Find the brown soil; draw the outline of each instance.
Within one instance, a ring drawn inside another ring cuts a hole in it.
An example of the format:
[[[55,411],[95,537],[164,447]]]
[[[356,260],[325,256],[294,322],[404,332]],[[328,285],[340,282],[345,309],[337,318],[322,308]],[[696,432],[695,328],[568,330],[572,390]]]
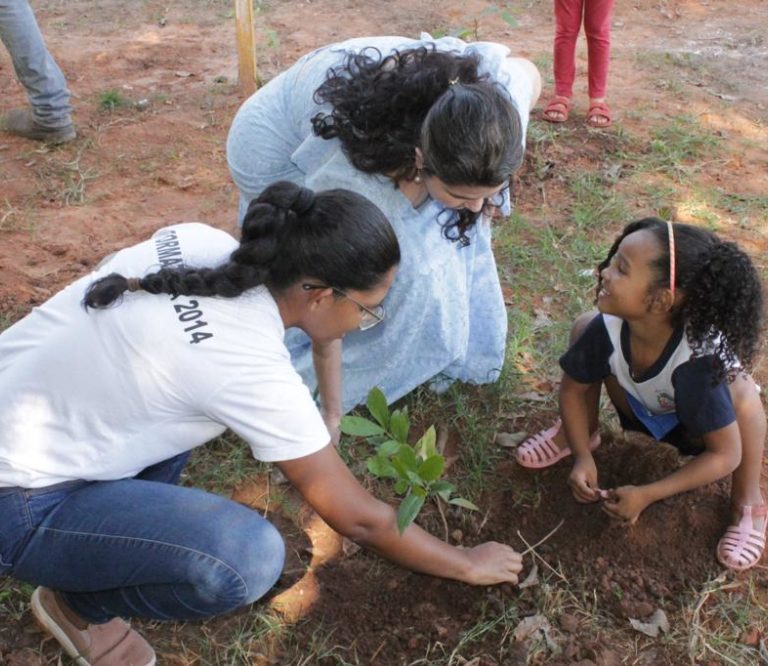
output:
[[[54,151],[0,135],[0,317],[14,321],[117,248],[146,238],[155,228],[182,220],[201,220],[233,230],[237,197],[226,168],[224,146],[228,125],[243,98],[234,84],[237,68],[232,7],[229,2],[130,3],[41,0],[34,4],[45,36],[73,88],[79,139]],[[641,142],[671,118],[690,113],[723,139],[725,159],[698,165],[697,187],[763,198],[768,190],[767,152],[768,82],[763,26],[768,25],[768,7],[763,0],[742,0],[737,6],[722,0],[637,0],[616,4],[610,98],[621,128]],[[489,479],[481,505],[491,510],[481,519],[449,511],[450,530],[459,529],[466,545],[493,538],[525,549],[520,533],[531,545],[564,522],[537,550],[581,598],[579,602],[618,627],[629,617],[645,617],[659,606],[671,613],[718,570],[712,553],[726,523],[727,487],[722,482],[649,507],[637,525],[628,529],[613,523],[597,506],[576,505],[565,485],[568,462],[535,474],[520,469],[508,458]],[[342,543],[304,512],[300,520],[285,523],[291,551],[286,577],[272,602],[288,618],[298,620],[299,640],[316,640],[318,631],[342,647],[351,663],[401,664],[449,655],[466,629],[512,605],[520,617],[540,611],[539,588],[474,588],[405,572],[363,552],[332,562]],[[509,43],[517,53],[535,60],[549,58],[553,26],[550,2],[505,3],[519,23],[515,28],[500,18],[497,5],[481,0],[427,2],[342,0],[273,0],[257,4],[260,74],[266,80],[306,51],[328,42],[366,34],[415,34],[469,28],[481,39]],[[617,167],[601,159],[622,138],[618,130],[595,134],[584,129],[586,59],[582,42],[573,122],[561,131],[560,140],[530,156],[518,188],[518,207],[524,214],[546,204],[558,218],[568,206],[564,170]],[[614,440],[609,434],[596,456],[606,486],[660,477],[680,463],[674,452],[640,438]],[[22,664],[54,663],[59,651],[24,617],[0,623],[0,662]],[[600,632],[587,630],[588,616],[564,614],[555,630],[564,649],[561,662],[608,663],[617,656]],[[224,638],[232,617],[200,625],[142,625],[143,632],[161,649],[161,663],[201,663],[177,646],[198,633]],[[765,269],[766,224],[747,224],[735,214],[724,230],[744,245]],[[474,665],[525,663],[525,653],[499,647],[499,635],[492,632],[476,642]],[[1,110],[25,104],[5,51],[0,52]],[[113,89],[127,102],[109,113],[99,105],[104,93]],[[444,530],[438,515],[428,509],[419,521],[439,535]],[[238,498],[263,507],[261,487],[243,488]],[[656,663],[683,663],[682,655],[660,646]],[[763,571],[753,578],[764,595],[768,579]],[[510,304],[517,299],[514,282],[505,289]],[[294,583],[309,562],[313,576]],[[534,430],[529,418],[512,425]],[[757,377],[764,385],[768,376],[761,366]]]
[[[658,607],[673,615],[684,599],[719,571],[713,552],[727,522],[728,489],[724,482],[663,501],[647,509],[635,526],[627,527],[609,518],[598,505],[577,505],[566,484],[571,465],[566,461],[541,472],[524,470],[511,460],[500,464],[487,486],[497,489],[488,493],[480,503],[489,513],[478,517],[449,511],[449,531],[460,530],[462,542],[469,545],[490,539],[509,543],[521,551],[557,530],[535,550],[557,573],[552,575],[572,589],[594,595],[599,613],[619,625],[631,618],[648,618]],[[436,644],[452,647],[464,631],[494,610],[498,612],[511,605],[521,617],[539,612],[536,587],[520,591],[510,586],[479,588],[447,582],[382,565],[374,557],[361,553],[318,571],[319,593],[306,622],[297,629],[309,641],[319,625],[333,631],[333,644],[344,645],[364,663],[376,655],[375,663],[408,664],[431,647],[433,658],[443,653]],[[595,456],[605,487],[643,483],[671,473],[682,461],[674,449],[640,436],[616,439],[608,432]],[[586,630],[590,616],[576,617],[563,611],[559,637],[572,647],[572,657],[595,658],[601,638]],[[488,657],[487,663],[515,663],[521,655],[499,647],[498,634],[477,642],[472,652]],[[427,510],[420,520],[440,535],[441,529],[436,512]],[[578,625],[585,624],[584,636],[576,642],[567,635],[581,632]],[[539,575],[548,574],[547,565],[538,562]],[[524,576],[534,561],[528,556]],[[679,654],[669,654],[670,664]],[[631,460],[631,475],[626,461]]]

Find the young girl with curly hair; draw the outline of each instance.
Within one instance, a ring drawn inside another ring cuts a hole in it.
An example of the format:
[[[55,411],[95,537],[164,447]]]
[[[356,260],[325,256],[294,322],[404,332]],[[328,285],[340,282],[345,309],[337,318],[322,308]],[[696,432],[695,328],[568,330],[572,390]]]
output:
[[[765,547],[766,507],[759,487],[767,423],[758,388],[747,371],[757,352],[763,314],[762,287],[750,258],[733,243],[722,241],[712,233],[693,226],[647,218],[628,225],[598,268],[597,313],[582,315],[572,328],[570,349],[559,359],[564,372],[560,390],[560,422],[524,442],[517,451],[518,462],[525,467],[544,468],[573,453],[575,462],[568,481],[578,502],[604,501],[604,509],[613,516],[633,523],[647,506],[666,497],[708,484],[732,473],[732,523],[717,546],[717,559],[727,568],[742,571],[757,564]],[[687,464],[666,477],[642,486],[625,486],[608,491],[600,489],[593,452],[599,445],[598,423],[599,395],[604,384],[624,429],[640,431],[676,446],[682,453],[694,456]]]
[[[287,339],[294,363],[310,386],[319,384],[321,404],[331,427],[343,412],[364,401],[371,387],[380,385],[390,402],[435,377],[482,383],[495,381],[504,362],[507,316],[493,254],[488,214],[494,208],[509,209],[509,179],[522,163],[528,115],[539,94],[540,78],[532,62],[511,56],[505,45],[481,42],[469,44],[451,37],[433,39],[425,34],[418,40],[401,37],[365,37],[323,47],[309,54],[258,91],[238,110],[228,137],[227,158],[233,178],[241,193],[241,210],[274,178],[288,179],[313,188],[344,187],[361,193],[378,206],[392,223],[404,254],[399,273],[387,298],[388,321],[375,331],[350,334],[343,342],[343,384],[323,395],[323,386],[335,385],[314,375],[308,338],[298,333]]]

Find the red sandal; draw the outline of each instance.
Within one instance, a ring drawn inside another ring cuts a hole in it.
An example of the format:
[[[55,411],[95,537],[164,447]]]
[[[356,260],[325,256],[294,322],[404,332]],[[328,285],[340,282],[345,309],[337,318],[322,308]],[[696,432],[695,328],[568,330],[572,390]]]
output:
[[[760,561],[766,544],[766,531],[768,527],[768,507],[764,505],[743,505],[741,519],[737,525],[728,527],[719,542],[717,548],[717,559],[725,567],[739,572],[749,569]],[[763,518],[763,529],[754,529],[754,518]]]
[[[590,106],[586,116],[588,125],[593,128],[602,129],[609,127],[612,123],[612,115],[610,110],[606,103],[602,102],[593,102]]]
[[[541,469],[553,465],[562,459],[572,454],[570,447],[566,446],[559,450],[553,440],[561,428],[561,422],[559,418],[553,426],[534,435],[524,442],[517,448],[515,453],[517,461],[523,467],[535,469]],[[590,451],[594,451],[600,444],[600,435],[596,431],[590,440]]]
[[[543,120],[553,123],[562,123],[567,121],[569,115],[571,103],[569,98],[557,95],[552,97],[542,113]],[[563,117],[555,117],[551,114],[559,114]]]

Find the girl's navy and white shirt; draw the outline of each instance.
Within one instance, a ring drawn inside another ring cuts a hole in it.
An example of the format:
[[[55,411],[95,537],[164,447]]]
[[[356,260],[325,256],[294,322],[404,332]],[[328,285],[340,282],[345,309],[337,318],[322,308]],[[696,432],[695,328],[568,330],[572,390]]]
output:
[[[266,461],[289,460],[311,454],[328,444],[331,439],[309,391],[293,367],[284,340],[285,331],[276,303],[266,287],[255,288],[235,298],[157,295],[144,292],[126,293],[121,304],[108,309],[85,311],[80,302],[92,281],[113,272],[136,278],[166,266],[215,266],[225,262],[238,243],[231,235],[203,224],[189,223],[160,229],[150,240],[117,253],[97,271],[73,283],[0,335],[0,486],[40,487],[74,479],[105,480],[132,477],[147,467],[205,443],[230,428],[248,443],[255,458]]]
[[[632,377],[628,323],[614,315],[598,314],[590,323],[582,335],[559,360],[564,373],[579,383],[592,384],[613,375],[624,390],[635,415],[659,439],[680,422],[692,436],[700,436],[726,426],[735,421],[735,413],[727,381],[717,381],[717,360],[711,352],[694,356],[682,326],[675,330],[659,359],[639,377]]]

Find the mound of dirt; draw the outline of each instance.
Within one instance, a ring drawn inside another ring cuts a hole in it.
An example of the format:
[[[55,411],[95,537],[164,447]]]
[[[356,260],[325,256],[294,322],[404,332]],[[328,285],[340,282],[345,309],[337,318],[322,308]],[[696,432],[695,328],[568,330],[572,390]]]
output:
[[[559,573],[550,575],[550,583],[564,586],[582,599],[596,599],[599,614],[626,625],[627,618],[647,618],[659,607],[669,612],[676,610],[681,597],[700,586],[719,570],[714,556],[715,546],[727,523],[728,489],[725,481],[662,501],[648,508],[634,527],[620,524],[602,511],[599,505],[576,504],[566,483],[571,466],[568,459],[549,469],[537,471],[524,470],[511,460],[501,465],[499,474],[507,477],[506,483],[488,483],[493,487],[511,488],[486,498],[481,507],[490,514],[467,521],[467,514],[449,514],[450,528],[463,530],[466,545],[488,540],[510,543],[522,552],[526,542],[533,545],[563,521],[555,533],[535,550]],[[345,645],[361,663],[393,664],[410,663],[441,643],[454,646],[468,626],[515,606],[519,617],[538,612],[532,589],[522,590],[508,586],[480,588],[405,572],[364,554],[328,565],[317,573],[322,592],[306,618],[307,641],[320,624],[332,645]],[[607,488],[646,482],[665,476],[685,461],[672,448],[641,437],[615,438],[608,434],[595,454],[602,486]],[[487,639],[480,639],[477,654],[486,648],[491,663],[509,663],[513,655],[498,655],[498,637],[489,632]],[[540,578],[548,576],[546,565],[539,565]],[[533,562],[527,555],[526,568]]]

